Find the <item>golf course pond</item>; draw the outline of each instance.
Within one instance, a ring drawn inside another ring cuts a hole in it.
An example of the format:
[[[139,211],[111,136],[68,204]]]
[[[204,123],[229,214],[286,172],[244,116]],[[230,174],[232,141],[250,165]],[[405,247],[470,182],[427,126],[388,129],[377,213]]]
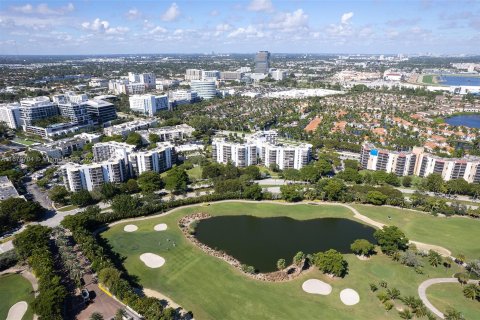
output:
[[[260,272],[271,272],[276,270],[276,262],[283,257],[289,264],[297,252],[302,251],[307,254],[334,249],[342,253],[350,253],[350,245],[357,239],[366,239],[375,244],[373,236],[375,229],[349,219],[341,218],[322,218],[306,220],[297,220],[287,217],[280,217],[262,218],[246,215],[238,216],[217,216],[199,221],[195,231],[195,237],[202,243],[215,250],[220,250],[237,259],[242,263],[253,266]]]

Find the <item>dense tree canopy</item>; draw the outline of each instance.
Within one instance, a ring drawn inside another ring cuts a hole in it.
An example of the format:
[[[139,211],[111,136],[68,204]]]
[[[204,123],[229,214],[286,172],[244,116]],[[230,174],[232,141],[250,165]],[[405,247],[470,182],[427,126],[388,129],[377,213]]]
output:
[[[394,226],[384,226],[383,228],[375,231],[374,236],[381,248],[383,252],[390,255],[400,250],[404,250],[408,248],[408,240],[405,235],[398,227]]]

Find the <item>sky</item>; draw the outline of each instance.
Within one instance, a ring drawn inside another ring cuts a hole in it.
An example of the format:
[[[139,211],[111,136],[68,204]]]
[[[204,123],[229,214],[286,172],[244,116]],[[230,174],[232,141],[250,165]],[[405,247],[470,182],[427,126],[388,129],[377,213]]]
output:
[[[172,1],[158,0],[142,1],[96,0],[62,1],[24,1],[0,0],[0,54],[90,54],[163,53],[250,53],[265,49],[274,53],[372,53],[416,54],[420,53],[445,54],[480,54],[480,0],[356,0],[352,1],[336,0],[244,0],[198,0]]]

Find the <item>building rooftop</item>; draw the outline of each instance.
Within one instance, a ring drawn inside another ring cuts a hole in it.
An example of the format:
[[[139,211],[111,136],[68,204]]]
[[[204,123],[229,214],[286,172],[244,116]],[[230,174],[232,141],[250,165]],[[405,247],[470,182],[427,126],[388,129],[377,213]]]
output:
[[[14,197],[19,197],[19,195],[13,184],[8,178],[7,176],[0,176],[0,200],[5,200]]]

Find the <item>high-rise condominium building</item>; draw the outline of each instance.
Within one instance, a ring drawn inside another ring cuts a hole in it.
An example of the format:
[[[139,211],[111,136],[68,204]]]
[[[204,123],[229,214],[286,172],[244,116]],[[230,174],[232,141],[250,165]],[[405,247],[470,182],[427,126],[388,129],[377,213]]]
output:
[[[390,173],[394,173],[399,176],[417,175],[415,176],[425,177],[433,173],[437,173],[441,175],[443,179],[447,181],[453,179],[463,179],[470,183],[476,183],[480,182],[480,157],[465,157],[460,159],[454,158],[443,158],[424,152],[423,147],[415,147],[412,151],[404,152],[400,152],[388,150],[378,149],[372,144],[368,143],[362,145],[360,160],[361,168],[377,171],[381,170]]]
[[[77,124],[87,124],[91,122],[89,114],[87,112],[87,107],[85,103],[88,99],[88,96],[85,94],[81,94],[77,95],[72,92],[67,92],[67,93],[53,96],[53,100],[57,105],[61,115],[64,117],[69,118],[72,123]]]
[[[41,96],[42,97],[28,98],[20,100],[20,112],[21,124],[24,128],[33,124],[32,123],[36,121],[58,115],[58,108],[51,102],[49,97]]]
[[[4,122],[8,127],[12,129],[16,129],[20,127],[21,123],[20,116],[20,104],[18,103],[12,103],[8,104],[0,104],[0,122]]]
[[[173,145],[168,142],[161,142],[163,143],[158,143],[156,148],[147,151],[135,152],[128,155],[129,166],[130,170],[130,174],[137,177],[143,173],[147,171],[163,172],[171,168],[174,162],[175,156]]]
[[[145,115],[153,116],[159,111],[164,110],[168,110],[168,96],[166,95],[157,96],[149,94],[143,95],[134,95],[129,97],[130,108],[132,111],[139,112]]]
[[[146,89],[146,85],[143,83],[138,82],[130,83],[128,80],[125,79],[121,80],[110,80],[108,86],[109,90],[116,94],[125,94],[129,95],[134,94],[142,94],[144,93]]]
[[[64,182],[68,190],[73,191],[77,191],[85,189],[90,191],[106,182],[121,182],[125,181],[130,177],[137,176],[144,172],[149,171],[162,172],[170,169],[176,160],[173,145],[168,142],[158,143],[156,148],[146,151],[140,151],[134,152],[133,146],[123,143],[111,142],[105,143],[97,143],[92,147],[95,163],[82,165],[69,163],[62,167]]]
[[[243,73],[242,72],[234,71],[224,71],[220,72],[220,79],[225,80],[236,80],[238,81],[242,79]]]
[[[197,92],[198,96],[199,97],[203,99],[210,99],[215,97],[216,95],[216,81],[214,80],[192,80],[191,83],[191,88],[192,90]]]
[[[168,92],[169,100],[174,105],[179,105],[192,103],[198,100],[198,95],[196,91],[180,89],[177,90]]]
[[[156,78],[154,74],[152,73],[145,73],[137,74],[129,71],[128,76],[129,83],[139,83],[144,84],[147,89],[155,89],[156,85]]]
[[[218,80],[220,77],[220,71],[214,70],[205,70],[203,71],[202,72],[202,80],[209,79],[213,79]]]
[[[202,78],[202,70],[200,69],[188,69],[186,70],[185,79],[186,81],[199,80],[203,79]]]
[[[225,163],[231,162],[236,166],[242,167],[262,163],[266,166],[275,165],[281,170],[289,168],[300,169],[307,164],[311,159],[311,154],[312,144],[296,143],[292,141],[284,141],[280,142],[277,138],[277,133],[274,131],[266,131],[264,132],[258,132],[243,139],[235,139],[231,142],[228,138],[222,137],[214,138],[212,145],[212,157],[216,162]]]
[[[267,51],[260,51],[256,54],[255,59],[255,67],[254,72],[256,73],[260,73],[265,74],[269,72],[270,64],[270,53]]]

